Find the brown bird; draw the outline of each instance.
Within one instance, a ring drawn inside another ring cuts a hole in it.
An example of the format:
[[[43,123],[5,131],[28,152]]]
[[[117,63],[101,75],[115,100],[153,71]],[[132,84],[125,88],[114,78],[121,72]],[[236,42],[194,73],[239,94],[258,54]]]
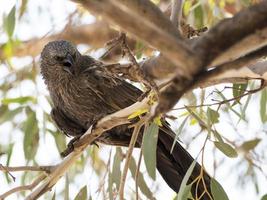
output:
[[[60,40],[48,43],[44,48],[41,54],[41,73],[50,93],[53,104],[51,115],[58,128],[66,135],[75,137],[80,136],[92,125],[105,116],[131,105],[136,102],[143,92],[124,80],[107,73],[102,62],[96,60],[89,56],[81,55],[77,49],[69,42]],[[170,129],[166,121],[162,118],[163,124],[163,128],[159,131],[157,147],[157,168],[165,181],[175,192],[178,192],[183,178],[191,164],[194,160],[186,150],[177,142],[171,154],[170,151],[176,134]],[[105,132],[96,142],[104,143],[109,145],[128,146],[131,138],[132,130],[126,125],[122,125]],[[188,183],[192,182],[200,175],[201,166],[197,163],[189,179]],[[204,178],[207,190],[210,192],[210,178],[204,171]],[[197,191],[199,197],[205,191],[202,180]],[[139,136],[136,147],[141,147],[142,137]],[[210,199],[207,195],[203,195],[201,199]],[[195,195],[196,188],[192,188],[192,193]]]

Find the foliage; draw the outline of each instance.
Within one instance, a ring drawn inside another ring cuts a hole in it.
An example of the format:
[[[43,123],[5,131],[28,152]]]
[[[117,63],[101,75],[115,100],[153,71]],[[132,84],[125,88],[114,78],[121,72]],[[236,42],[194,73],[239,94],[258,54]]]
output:
[[[0,57],[1,61],[0,72],[0,128],[2,136],[0,143],[0,165],[6,166],[23,165],[47,165],[51,163],[55,164],[55,160],[60,160],[60,153],[66,148],[67,138],[58,132],[50,117],[51,101],[40,77],[38,64],[40,58],[29,55],[20,56],[21,53],[28,50],[18,48],[25,42],[24,25],[34,33],[26,38],[30,40],[41,35],[37,31],[35,18],[41,19],[37,28],[44,22],[48,27],[41,32],[44,37],[48,32],[54,34],[63,28],[62,21],[55,23],[57,17],[47,3],[40,4],[34,8],[33,0],[22,0],[7,8],[2,16]],[[213,162],[214,170],[229,170],[229,166],[235,169],[233,173],[241,187],[249,187],[252,183],[258,196],[264,190],[263,181],[258,181],[257,177],[267,177],[261,166],[266,156],[265,149],[267,110],[267,89],[263,90],[257,94],[243,96],[246,91],[254,89],[259,85],[257,81],[251,81],[247,83],[223,84],[191,92],[189,100],[185,96],[174,109],[171,113],[176,119],[171,121],[176,129],[177,136],[187,144],[191,142],[203,143],[203,138],[208,138],[210,152],[215,151],[214,156],[208,165]],[[109,148],[100,146],[99,150],[93,146],[87,150],[70,171],[65,181],[65,186],[57,187],[54,193],[46,195],[45,199],[58,199],[64,196],[67,200],[68,194],[64,191],[75,190],[75,194],[71,194],[70,199],[86,199],[99,196],[104,197],[115,198],[119,189],[122,165],[127,148]],[[132,157],[129,168],[133,181],[136,177],[136,171],[141,170],[136,184],[145,198],[152,199],[159,195],[158,188],[165,184],[158,181],[156,174],[156,150],[157,134],[160,127],[160,118],[157,118],[157,122],[149,125],[144,131],[142,151],[143,155],[140,169],[137,165],[137,154]],[[254,3],[254,0],[217,0],[184,0],[183,13],[185,21],[197,29],[212,26],[221,19],[229,16]],[[87,15],[83,9],[75,6],[76,13],[65,10],[64,23],[73,26],[87,22],[91,17]],[[228,199],[231,195],[221,187],[227,185],[223,181],[225,175],[217,173],[215,178],[220,180],[221,184],[212,178],[211,189],[215,199]],[[187,199],[190,195],[190,185],[186,184],[194,166],[195,161],[189,169],[182,183],[177,199]],[[155,51],[149,51],[147,46],[139,40],[133,50],[138,60],[157,53]],[[0,189],[1,194],[15,185],[7,173],[1,172],[1,187],[3,183],[7,186]],[[24,172],[19,179],[22,184],[29,184],[35,177],[34,173]],[[84,48],[97,56],[102,50],[91,45]],[[145,109],[134,112],[128,119],[140,116],[149,110]],[[129,184],[127,192],[129,198],[135,195],[134,187]],[[84,178],[86,172],[90,172],[87,168],[91,168],[91,177],[96,183]],[[159,6],[163,5],[165,1],[152,1]],[[20,193],[17,198],[24,199],[26,193]],[[61,1],[64,6],[73,6],[72,4]],[[202,146],[196,144],[195,149],[200,150]],[[206,153],[205,157],[212,158],[211,154]],[[151,179],[156,180],[156,184],[151,184]],[[52,25],[54,23],[58,26],[55,30]],[[232,97],[234,101],[226,101]],[[261,200],[267,199],[265,194]],[[35,9],[35,13],[30,12]],[[51,22],[47,23],[48,18]]]

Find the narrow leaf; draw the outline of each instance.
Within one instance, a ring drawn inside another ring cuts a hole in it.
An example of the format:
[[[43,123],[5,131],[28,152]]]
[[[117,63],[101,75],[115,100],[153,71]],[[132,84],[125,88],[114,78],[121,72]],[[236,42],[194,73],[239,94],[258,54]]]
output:
[[[211,123],[214,124],[219,122],[219,113],[216,111],[210,108],[207,109],[207,115],[209,120],[210,118]]]
[[[114,157],[113,163],[112,174],[112,181],[116,184],[116,188],[119,189],[121,174],[121,169],[120,165],[122,160],[122,152],[121,148],[117,147],[116,149],[116,153]]]
[[[177,198],[177,200],[187,200],[188,197],[190,193],[190,191],[191,185],[190,188],[188,187],[187,183],[191,175],[196,164],[196,160],[194,160],[191,164],[186,173],[183,179],[180,187],[179,190]]]
[[[87,186],[85,185],[84,187],[80,189],[80,190],[76,196],[74,200],[87,200]]]
[[[242,149],[246,151],[249,151],[255,148],[261,140],[262,139],[257,138],[256,139],[250,140],[243,143],[240,147]]]
[[[260,104],[260,114],[262,123],[265,123],[267,120],[266,110],[267,98],[267,91],[265,88],[264,91],[263,89],[261,93]]]
[[[260,199],[263,200],[267,200],[267,194],[266,194]]]
[[[14,5],[12,9],[11,9],[9,13],[4,20],[4,27],[7,34],[9,38],[11,38],[13,34],[15,26],[15,13],[16,9]]]
[[[149,175],[154,181],[156,177],[156,150],[157,146],[158,134],[159,129],[157,125],[155,123],[151,123],[145,130],[144,132],[142,148],[143,148],[144,158],[145,165]]]
[[[137,182],[138,186],[143,194],[148,198],[146,199],[155,199],[153,195],[153,194],[150,189],[147,185],[144,178],[143,173],[139,173]],[[137,168],[136,162],[135,161],[133,157],[132,157],[130,161],[130,165],[129,167],[131,174],[133,178],[134,179],[135,179],[135,175]]]
[[[220,143],[224,143],[224,142],[220,134],[220,133],[215,130],[216,131],[212,131],[212,132],[214,136]]]
[[[0,124],[4,122],[9,121],[14,118],[17,114],[22,112],[23,108],[24,107],[19,107],[13,110],[6,110],[4,113],[0,113]]]
[[[64,196],[64,200],[69,200],[70,199],[69,196],[69,181],[68,174],[66,174],[65,177],[65,183]]]
[[[37,113],[33,112],[29,107],[27,110],[27,116],[28,118],[23,124],[22,130],[24,131],[24,139],[23,143],[24,151],[25,158],[28,160],[32,160],[35,157],[37,150],[39,142],[39,131],[37,123],[36,114]]]
[[[233,147],[226,143],[222,142],[214,142],[215,146],[223,153],[227,156],[231,158],[234,158],[238,156],[237,152],[236,151]]]
[[[55,132],[49,129],[47,129],[49,133],[51,133],[53,135],[56,145],[57,148],[59,153],[60,153],[65,150],[67,145],[66,144],[66,139],[65,135],[57,131]]]
[[[189,116],[187,116],[183,121],[178,129],[178,131],[177,132],[174,140],[172,146],[170,153],[172,154],[174,146],[175,146],[176,142],[178,139],[178,138],[182,131],[185,125],[187,120],[188,120]]]
[[[1,103],[5,105],[7,105],[11,103],[15,103],[24,104],[30,102],[36,103],[36,98],[35,98],[31,96],[23,96],[25,97],[11,98],[6,98],[2,99]]]
[[[112,178],[112,174],[109,170],[108,177],[108,189],[109,199],[112,200],[113,200],[113,191],[112,187],[113,183]]]
[[[226,193],[221,185],[213,178],[211,178],[211,192],[214,200],[229,200],[229,199]]]
[[[55,193],[56,195],[55,191],[54,193],[51,200],[56,200],[56,198]]]

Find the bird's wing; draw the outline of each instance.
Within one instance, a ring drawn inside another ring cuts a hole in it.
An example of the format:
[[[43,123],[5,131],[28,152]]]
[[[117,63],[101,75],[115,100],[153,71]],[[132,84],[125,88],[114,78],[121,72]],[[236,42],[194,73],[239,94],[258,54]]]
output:
[[[88,81],[88,85],[95,93],[97,95],[107,104],[112,108],[109,112],[114,112],[124,108],[136,102],[141,95],[142,91],[136,87],[126,81],[107,72],[103,66],[103,63],[96,60],[92,61],[92,58],[88,56],[83,56],[82,69],[82,73],[86,75]]]

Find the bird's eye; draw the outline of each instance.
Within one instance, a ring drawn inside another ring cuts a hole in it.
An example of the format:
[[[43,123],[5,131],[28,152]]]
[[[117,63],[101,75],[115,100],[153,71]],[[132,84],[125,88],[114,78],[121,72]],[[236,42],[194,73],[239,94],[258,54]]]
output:
[[[63,60],[63,57],[59,56],[55,56],[54,58],[56,59],[54,60],[61,61]]]

